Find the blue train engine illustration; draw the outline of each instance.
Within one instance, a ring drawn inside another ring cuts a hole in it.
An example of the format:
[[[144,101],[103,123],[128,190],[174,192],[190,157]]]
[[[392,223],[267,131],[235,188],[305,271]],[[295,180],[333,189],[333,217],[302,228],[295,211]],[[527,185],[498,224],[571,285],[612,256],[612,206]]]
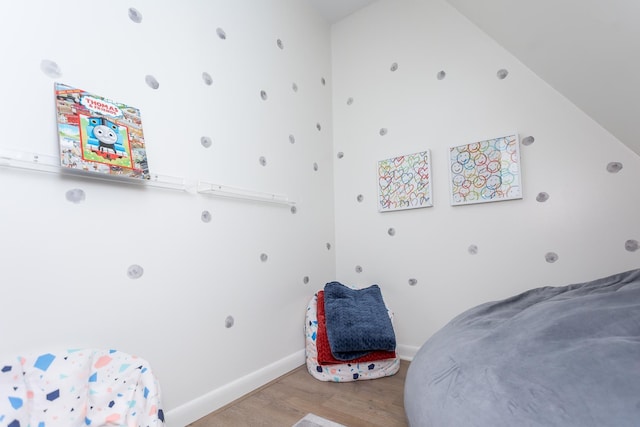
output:
[[[105,118],[93,116],[88,118],[88,123],[86,127],[87,137],[87,147],[97,155],[108,160],[115,160],[128,156],[124,146],[120,140],[120,129],[117,124]]]

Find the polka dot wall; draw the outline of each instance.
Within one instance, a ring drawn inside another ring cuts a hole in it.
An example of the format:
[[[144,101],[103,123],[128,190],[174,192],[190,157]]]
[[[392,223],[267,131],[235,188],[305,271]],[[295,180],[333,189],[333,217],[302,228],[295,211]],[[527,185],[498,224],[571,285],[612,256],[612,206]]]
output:
[[[334,143],[336,200],[337,272],[345,281],[362,286],[379,283],[391,307],[406,320],[398,319],[399,342],[417,347],[436,329],[465,308],[489,300],[503,298],[536,286],[559,285],[590,279],[640,266],[637,241],[640,228],[630,212],[640,207],[640,193],[635,189],[640,173],[639,157],[562,99],[541,80],[446,5],[435,2],[380,2],[334,27]],[[523,199],[462,206],[451,206],[448,148],[512,133],[519,135]],[[377,161],[430,149],[433,207],[389,212],[378,212]]]
[[[283,0],[223,6],[193,1],[177,4],[147,1],[128,3],[119,0],[100,7],[100,19],[86,20],[96,12],[95,5],[66,0],[52,4],[39,1],[36,13],[27,4],[1,4],[0,12],[1,21],[0,36],[15,43],[2,49],[5,60],[0,75],[7,87],[5,95],[15,101],[0,107],[1,116],[16,129],[35,129],[36,137],[13,138],[12,147],[47,158],[57,156],[53,82],[61,82],[140,108],[151,173],[184,182],[185,192],[1,168],[3,208],[0,212],[4,279],[32,296],[29,305],[38,318],[49,318],[56,332],[45,332],[35,320],[3,336],[4,349],[24,350],[25,330],[32,345],[117,348],[146,357],[162,378],[165,406],[168,412],[238,378],[238,372],[253,372],[300,350],[298,317],[314,291],[335,278],[332,175],[333,167],[331,96],[330,29],[308,5]],[[198,194],[199,183],[215,183],[249,193],[281,195],[293,203],[281,204]],[[196,374],[175,367],[177,353],[191,353],[191,364],[212,367]],[[22,317],[20,306],[3,311],[3,325]],[[63,25],[70,22],[87,22],[72,38]],[[268,323],[278,334],[254,334]],[[32,27],[29,38],[14,37]]]
[[[180,408],[274,362],[291,359],[301,350],[299,317],[312,293],[333,278],[355,287],[378,283],[395,315],[396,334],[403,351],[419,345],[436,329],[464,308],[535,286],[564,284],[636,267],[640,258],[637,212],[640,160],[446,4],[434,1],[382,0],[330,29],[303,1],[275,0],[260,2],[166,2],[117,0],[100,6],[100,20],[92,2],[5,2],[0,5],[0,38],[4,42],[2,121],[13,129],[1,145],[56,158],[52,83],[57,81],[140,107],[151,171],[186,182],[187,191],[147,188],[0,167],[0,245],[5,293],[24,300],[33,316],[24,316],[24,304],[10,304],[0,316],[0,324],[18,326],[3,330],[2,352],[83,346],[115,348],[145,357],[161,378],[165,406],[170,424],[185,425],[195,420],[180,417]],[[449,204],[447,148],[512,131],[519,132],[524,199],[454,207]],[[381,213],[377,209],[376,161],[426,149],[430,149],[434,207]],[[289,197],[296,204],[282,205],[213,197],[195,192],[199,181]],[[187,353],[197,372],[175,365]],[[69,24],[85,22],[70,35]]]

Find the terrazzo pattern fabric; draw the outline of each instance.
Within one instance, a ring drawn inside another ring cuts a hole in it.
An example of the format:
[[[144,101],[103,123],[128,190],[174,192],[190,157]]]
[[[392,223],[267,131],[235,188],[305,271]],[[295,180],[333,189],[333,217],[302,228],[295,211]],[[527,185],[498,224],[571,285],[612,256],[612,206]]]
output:
[[[308,372],[315,378],[321,381],[336,382],[351,382],[361,380],[367,380],[380,378],[393,375],[398,372],[400,365],[400,358],[389,359],[360,363],[350,363],[334,364],[323,366],[318,363],[317,342],[318,324],[317,309],[317,300],[318,296],[316,292],[308,304],[305,317],[305,340],[306,362]],[[393,322],[393,314],[389,309],[389,315]]]
[[[91,426],[160,427],[164,425],[164,416],[161,406],[159,385],[147,362],[135,356],[114,350],[70,350],[56,354],[46,353],[27,356],[19,356],[7,361],[0,361],[0,425],[10,427],[60,427]]]

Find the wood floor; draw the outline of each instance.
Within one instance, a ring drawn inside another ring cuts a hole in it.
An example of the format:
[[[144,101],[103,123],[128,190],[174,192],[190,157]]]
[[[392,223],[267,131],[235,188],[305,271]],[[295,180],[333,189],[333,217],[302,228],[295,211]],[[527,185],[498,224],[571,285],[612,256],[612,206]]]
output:
[[[403,427],[407,426],[403,403],[403,389],[409,362],[401,361],[400,370],[396,375],[379,379],[344,383],[322,382],[311,376],[304,365],[225,407],[191,424],[190,427],[208,427],[229,426],[233,427],[252,426],[265,426],[290,427],[309,412],[349,427],[371,426],[390,427]]]

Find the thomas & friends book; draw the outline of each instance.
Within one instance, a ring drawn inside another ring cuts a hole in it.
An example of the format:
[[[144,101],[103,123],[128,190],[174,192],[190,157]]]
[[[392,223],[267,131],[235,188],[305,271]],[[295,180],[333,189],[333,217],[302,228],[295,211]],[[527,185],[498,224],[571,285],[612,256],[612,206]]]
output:
[[[55,83],[55,94],[61,167],[91,173],[102,174],[117,177],[141,179],[150,179],[148,164],[140,112],[137,108],[124,104],[60,83]]]

